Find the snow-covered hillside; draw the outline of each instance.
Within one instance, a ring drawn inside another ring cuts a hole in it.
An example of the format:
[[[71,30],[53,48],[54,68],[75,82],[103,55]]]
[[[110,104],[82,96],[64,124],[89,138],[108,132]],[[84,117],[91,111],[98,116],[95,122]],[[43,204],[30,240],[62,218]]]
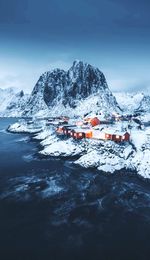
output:
[[[135,110],[139,108],[141,102],[144,97],[144,94],[139,92],[137,93],[130,93],[120,92],[116,92],[114,93],[113,93],[116,98],[117,101],[119,105],[122,110],[129,113],[133,113]]]
[[[0,112],[3,111],[5,111],[7,107],[13,99],[16,94],[15,89],[11,88],[3,89],[0,88]]]
[[[17,117],[22,115],[22,111],[24,111],[25,107],[26,104],[29,96],[22,91],[17,92],[16,89],[12,88],[8,88],[6,89],[0,89],[0,116],[3,117],[3,116],[6,117]]]
[[[150,96],[146,95],[148,96],[143,96],[142,100],[141,101],[137,110],[138,111],[142,113],[148,113],[146,112],[150,113]]]

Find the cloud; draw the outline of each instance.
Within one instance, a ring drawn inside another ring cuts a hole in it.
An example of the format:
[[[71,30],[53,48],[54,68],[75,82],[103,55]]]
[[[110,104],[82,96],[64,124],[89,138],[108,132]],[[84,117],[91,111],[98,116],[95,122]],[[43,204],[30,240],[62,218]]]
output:
[[[149,92],[150,90],[150,80],[145,80],[140,79],[142,80],[131,78],[128,79],[124,78],[116,78],[112,79],[108,77],[107,81],[109,86],[112,91],[117,92]]]

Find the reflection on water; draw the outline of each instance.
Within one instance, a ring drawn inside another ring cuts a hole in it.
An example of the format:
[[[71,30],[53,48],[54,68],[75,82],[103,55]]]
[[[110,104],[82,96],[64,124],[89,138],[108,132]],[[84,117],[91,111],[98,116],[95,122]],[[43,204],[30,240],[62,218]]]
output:
[[[150,184],[129,173],[121,172],[116,175],[108,176],[98,171],[83,169],[73,165],[72,161],[56,160],[55,159],[43,160],[39,159],[37,153],[38,150],[37,143],[30,141],[30,137],[26,135],[9,134],[3,131],[10,122],[11,119],[1,120],[0,129],[0,204],[0,209],[1,219],[0,223],[1,237],[0,245],[1,259],[43,259],[72,259],[129,260],[139,259],[144,260],[149,259],[150,247],[149,249],[150,231]]]

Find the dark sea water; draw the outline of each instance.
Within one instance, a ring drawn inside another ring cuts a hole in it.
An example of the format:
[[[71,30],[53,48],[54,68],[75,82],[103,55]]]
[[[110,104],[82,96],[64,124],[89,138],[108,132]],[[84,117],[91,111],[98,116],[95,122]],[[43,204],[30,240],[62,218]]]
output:
[[[39,148],[38,143],[32,141],[30,135],[24,135],[7,133],[5,130],[9,124],[15,121],[14,119],[0,119],[0,259],[23,260],[27,259],[44,260],[62,259],[119,260],[150,260],[150,186],[149,182],[142,180],[135,174],[122,172],[112,175],[106,175],[95,170],[89,170],[74,166],[70,160],[51,159],[47,160],[38,158],[37,152]]]

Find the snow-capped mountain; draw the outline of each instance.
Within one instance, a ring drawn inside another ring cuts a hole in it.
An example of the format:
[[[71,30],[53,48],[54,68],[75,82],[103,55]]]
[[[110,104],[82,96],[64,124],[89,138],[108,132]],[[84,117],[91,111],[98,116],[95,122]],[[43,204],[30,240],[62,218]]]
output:
[[[9,88],[5,89],[0,89],[0,116],[3,117],[3,116],[7,117],[11,117],[20,116],[22,115],[22,111],[24,111],[25,107],[26,104],[29,96],[22,91],[17,92],[17,90],[13,88]]]
[[[0,89],[0,112],[6,110],[7,107],[15,95],[16,94],[14,89],[12,88],[8,88],[6,89]]]
[[[72,67],[67,71],[56,69],[52,71],[44,73],[39,79],[32,92],[24,112],[25,115],[36,114],[40,111],[44,111],[45,115],[45,111],[51,114],[66,114],[73,115],[75,114],[82,115],[85,113],[89,113],[92,111],[97,112],[102,111],[107,113],[120,110],[119,106],[115,98],[112,94],[108,87],[104,74],[98,69],[88,64],[81,61],[74,61]]]
[[[57,69],[47,72],[41,75],[30,96],[23,93],[23,91],[17,92],[14,88],[4,89],[0,89],[0,116],[14,116],[51,115],[66,114],[70,116],[78,115],[81,116],[85,114],[92,113],[103,112],[105,115],[113,112],[124,112],[133,113],[134,111],[143,112],[150,112],[150,97],[142,93],[112,93],[108,87],[104,74],[99,69],[81,61],[74,61],[72,67],[67,71]]]
[[[143,93],[137,92],[139,93],[114,93],[114,97],[115,96],[118,103],[124,114],[125,113],[137,114],[142,122],[147,123],[149,124],[150,120],[150,97],[147,93]]]
[[[138,111],[143,113],[144,112],[145,113],[146,112],[150,113],[150,96],[146,95],[148,96],[145,95],[145,97],[144,95],[141,101],[137,110]]]
[[[138,93],[130,93],[120,92],[116,92],[114,93],[113,93],[116,98],[117,101],[121,109],[125,112],[132,113],[139,108],[140,104],[144,97],[144,93],[136,92]]]

